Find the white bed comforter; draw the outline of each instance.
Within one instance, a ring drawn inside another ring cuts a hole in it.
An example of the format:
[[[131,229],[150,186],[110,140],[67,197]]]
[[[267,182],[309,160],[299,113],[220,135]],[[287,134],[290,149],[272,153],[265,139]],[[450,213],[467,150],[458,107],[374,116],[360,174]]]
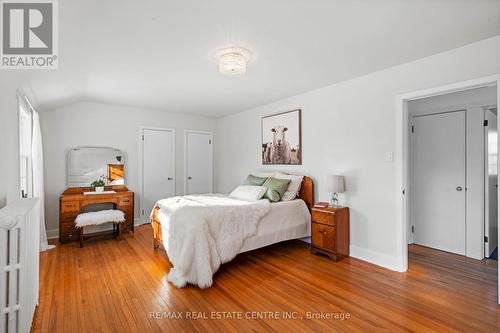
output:
[[[156,205],[160,208],[158,216],[164,231],[167,230],[168,236],[164,234],[163,243],[173,267],[166,278],[179,288],[185,287],[188,282],[203,289],[212,285],[212,279],[213,275],[223,263],[229,262],[237,255],[244,241],[256,233],[258,224],[263,217],[269,212],[271,205],[268,200],[262,200],[255,202],[250,202],[233,199],[222,195],[187,195],[189,196],[174,197],[158,201]]]

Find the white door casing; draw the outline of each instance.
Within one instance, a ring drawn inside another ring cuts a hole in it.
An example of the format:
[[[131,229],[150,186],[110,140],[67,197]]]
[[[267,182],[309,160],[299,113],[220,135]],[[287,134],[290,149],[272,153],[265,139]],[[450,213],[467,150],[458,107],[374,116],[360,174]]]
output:
[[[161,199],[171,197],[175,195],[175,130],[171,129],[149,128],[141,128],[142,165],[141,170],[142,189],[141,202],[141,218],[144,222],[148,222],[150,214],[156,202]]]
[[[487,123],[484,128],[485,130],[485,175],[485,205],[484,210],[485,214],[484,219],[485,223],[484,227],[485,241],[485,257],[489,257],[498,244],[498,172],[497,174],[498,166],[497,157],[498,159],[497,146],[498,137],[497,128],[497,116],[489,109],[485,109],[484,119]]]
[[[413,151],[414,195],[413,199],[414,243],[458,254],[465,255],[465,241],[466,227],[465,216],[466,184],[466,142],[465,138],[466,124],[466,111],[456,111],[437,114],[413,117]]]
[[[185,130],[184,143],[185,174],[184,185],[185,194],[194,194],[213,193],[213,135],[211,132],[199,131]]]
[[[406,194],[409,191],[413,191],[410,187],[410,140],[409,125],[410,119],[409,114],[408,101],[435,96],[471,89],[492,86],[496,86],[497,92],[497,101],[496,105],[500,105],[500,74],[491,75],[434,87],[416,91],[408,92],[395,96],[396,142],[396,184],[394,190],[396,201],[395,215],[399,217],[396,226],[397,254],[393,263],[382,265],[400,272],[406,272],[408,269],[408,221],[410,217],[411,196]],[[497,301],[500,305],[500,269],[497,269],[498,278],[497,297]],[[497,116],[497,129],[500,125],[500,120]],[[497,192],[500,207],[500,201],[499,188]],[[498,230],[498,239],[500,239],[500,227]],[[497,142],[497,149],[500,148],[500,142]]]

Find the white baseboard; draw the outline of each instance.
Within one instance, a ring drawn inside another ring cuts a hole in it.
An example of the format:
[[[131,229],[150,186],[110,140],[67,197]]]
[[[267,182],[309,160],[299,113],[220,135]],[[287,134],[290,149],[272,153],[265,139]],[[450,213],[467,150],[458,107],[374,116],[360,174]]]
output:
[[[57,228],[53,229],[50,229],[46,230],[47,238],[50,239],[55,239],[59,237],[59,229]]]
[[[398,258],[377,252],[351,245],[350,244],[350,256],[361,260],[366,261],[385,268],[395,271],[402,272],[401,264]]]
[[[398,258],[390,256],[366,249],[351,245],[350,248],[350,256],[388,269],[395,271],[402,272],[401,265]],[[311,237],[309,237],[299,239],[307,243],[311,243]]]

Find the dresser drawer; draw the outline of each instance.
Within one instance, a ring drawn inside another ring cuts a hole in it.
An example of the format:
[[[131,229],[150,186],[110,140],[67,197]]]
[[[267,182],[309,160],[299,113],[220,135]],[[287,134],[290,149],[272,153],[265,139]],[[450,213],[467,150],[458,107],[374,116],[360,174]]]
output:
[[[133,212],[133,207],[124,207],[120,209],[120,210],[124,212],[126,220],[127,223],[133,221],[134,211]]]
[[[120,209],[120,207],[133,207],[134,203],[133,198],[129,197],[119,197],[117,203],[118,209]]]
[[[335,227],[327,225],[316,223],[312,223],[311,237],[312,239],[312,246],[320,248],[331,252],[335,252]]]
[[[61,223],[67,223],[68,221],[72,223],[73,225],[75,220],[78,215],[78,212],[71,212],[67,213],[61,213],[60,215],[60,219]]]
[[[129,206],[123,206],[118,208],[119,210],[125,213],[125,215],[132,215],[133,211],[134,211],[133,207]]]
[[[73,241],[79,239],[79,233],[78,229],[74,227],[74,223],[73,225],[61,224],[59,233],[60,235],[60,241],[62,242],[66,242]]]
[[[335,226],[335,215],[330,212],[324,212],[317,210],[313,210],[312,213],[312,221],[318,223],[326,224],[330,225]]]
[[[62,201],[60,205],[60,212],[63,213],[78,213],[80,209],[80,206],[78,201]]]
[[[70,224],[69,223],[67,224],[61,224],[60,227],[63,231],[68,232],[74,232],[72,231],[77,230],[77,228],[76,228],[74,223]]]

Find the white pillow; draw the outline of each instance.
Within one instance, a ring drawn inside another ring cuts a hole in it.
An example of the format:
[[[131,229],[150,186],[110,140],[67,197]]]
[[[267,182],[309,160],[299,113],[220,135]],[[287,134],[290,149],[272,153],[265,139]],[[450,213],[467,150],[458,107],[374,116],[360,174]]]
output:
[[[301,187],[304,176],[296,175],[292,175],[280,173],[279,172],[274,175],[274,178],[291,180],[289,184],[287,189],[281,199],[281,201],[288,201],[296,199]]]
[[[263,186],[243,185],[241,185],[236,188],[230,193],[229,197],[236,199],[247,201],[257,201],[261,199],[267,191],[267,187]]]

